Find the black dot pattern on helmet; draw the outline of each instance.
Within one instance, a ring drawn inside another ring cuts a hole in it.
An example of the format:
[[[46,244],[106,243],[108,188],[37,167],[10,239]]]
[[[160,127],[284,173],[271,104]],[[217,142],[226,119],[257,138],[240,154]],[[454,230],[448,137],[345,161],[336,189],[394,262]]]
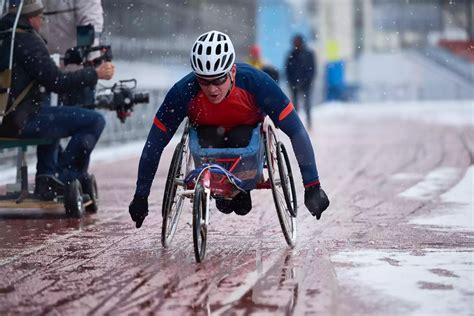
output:
[[[197,52],[200,56],[202,54],[203,46],[204,45],[200,44],[198,46],[198,52]]]
[[[224,52],[226,52],[226,54],[229,50],[228,44],[226,42],[224,45]]]
[[[232,53],[231,52],[229,59],[226,64],[225,66],[226,70],[230,65],[232,62],[234,58],[234,54]]]
[[[206,61],[206,68],[208,71],[211,70],[211,66],[210,61]]]
[[[212,47],[211,46],[207,46],[206,51],[206,55],[208,55],[208,56],[212,54]]]
[[[224,65],[227,58],[227,55],[224,55],[221,61],[221,67],[223,67],[223,65]]]
[[[214,67],[213,71],[216,71],[218,69],[219,65],[219,60],[218,60],[214,63]]]
[[[220,55],[221,53],[221,49],[222,45],[220,44],[219,43],[216,47],[216,54]]]
[[[197,59],[199,69],[202,71],[204,70],[202,63],[200,59]]]

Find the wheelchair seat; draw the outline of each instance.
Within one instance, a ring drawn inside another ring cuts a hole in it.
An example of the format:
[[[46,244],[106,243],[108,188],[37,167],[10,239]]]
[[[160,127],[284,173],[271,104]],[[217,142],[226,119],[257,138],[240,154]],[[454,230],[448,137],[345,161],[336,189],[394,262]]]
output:
[[[190,127],[189,140],[190,149],[196,168],[208,163],[212,163],[220,165],[242,181],[241,189],[251,190],[256,188],[257,184],[263,177],[264,151],[264,143],[263,136],[261,132],[261,124],[258,124],[252,131],[251,137],[248,146],[235,148],[204,148],[200,146],[197,129]]]

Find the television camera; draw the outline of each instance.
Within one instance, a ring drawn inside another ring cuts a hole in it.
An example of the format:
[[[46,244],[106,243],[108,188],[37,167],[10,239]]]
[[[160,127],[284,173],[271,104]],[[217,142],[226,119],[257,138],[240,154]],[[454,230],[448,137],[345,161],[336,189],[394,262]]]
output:
[[[135,92],[137,84],[136,78],[135,79],[120,80],[111,87],[103,87],[98,89],[95,97],[94,104],[84,105],[88,108],[98,108],[116,111],[118,119],[123,123],[131,113],[135,104],[144,103],[149,103],[149,93],[145,91],[141,92]],[[93,66],[97,66],[104,62],[110,62],[113,58],[111,47],[110,45],[103,45],[93,46],[95,39],[95,30],[93,24],[89,24],[76,27],[77,46],[67,50],[64,56],[64,65],[73,64]]]
[[[77,26],[76,30],[77,42],[77,46],[70,48],[65,52],[64,59],[64,65],[73,64],[77,64],[98,66],[105,61],[111,62],[113,58],[111,47],[110,45],[103,45],[93,46],[95,39],[95,30],[92,24]],[[92,59],[91,58],[94,52],[98,52],[96,57]]]
[[[124,123],[126,119],[131,113],[135,104],[144,103],[149,103],[149,93],[145,91],[137,92],[134,91],[137,85],[136,79],[130,79],[126,80],[120,80],[111,87],[105,87],[98,91],[95,100],[95,104],[91,107],[112,110],[116,111],[117,116],[122,123]]]

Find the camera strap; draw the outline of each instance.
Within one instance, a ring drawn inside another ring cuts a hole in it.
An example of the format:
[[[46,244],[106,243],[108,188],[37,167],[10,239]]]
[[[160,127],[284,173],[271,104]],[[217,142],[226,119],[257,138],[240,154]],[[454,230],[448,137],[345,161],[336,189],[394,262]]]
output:
[[[9,96],[9,92],[11,87],[12,79],[12,69],[8,67],[8,68],[0,70],[0,125],[2,118],[12,112],[24,99],[33,86],[35,81],[30,82],[21,92],[14,100],[11,106],[7,110]],[[0,35],[11,33],[13,29],[8,29],[10,30],[1,31]],[[18,28],[14,32],[21,33],[28,32],[22,29]],[[9,41],[4,39],[2,44]]]

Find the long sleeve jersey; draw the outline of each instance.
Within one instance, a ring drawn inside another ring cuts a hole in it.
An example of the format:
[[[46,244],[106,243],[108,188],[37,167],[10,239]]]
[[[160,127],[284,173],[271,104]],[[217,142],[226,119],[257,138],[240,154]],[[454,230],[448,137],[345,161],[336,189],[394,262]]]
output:
[[[269,116],[275,124],[279,128],[290,138],[302,176],[304,186],[308,187],[320,183],[313,148],[308,134],[296,112],[293,105],[274,80],[264,73],[246,64],[237,64],[235,81],[228,96],[218,104],[211,103],[201,90],[193,72],[187,75],[175,84],[167,94],[156,114],[140,159],[135,194],[139,196],[148,196],[160,159],[163,150],[169,142],[182,121],[187,117],[192,125],[204,125],[219,126],[229,130],[237,126],[246,125],[253,125],[259,122],[263,122],[265,115]]]

